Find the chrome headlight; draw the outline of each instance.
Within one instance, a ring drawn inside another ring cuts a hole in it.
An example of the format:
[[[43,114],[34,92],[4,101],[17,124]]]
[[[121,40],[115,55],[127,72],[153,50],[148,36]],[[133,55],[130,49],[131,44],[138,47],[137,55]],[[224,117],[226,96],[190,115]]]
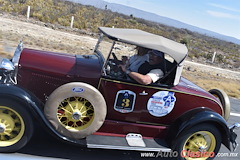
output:
[[[8,59],[4,58],[0,58],[0,70],[7,71],[12,71],[16,68],[12,65],[14,64]]]

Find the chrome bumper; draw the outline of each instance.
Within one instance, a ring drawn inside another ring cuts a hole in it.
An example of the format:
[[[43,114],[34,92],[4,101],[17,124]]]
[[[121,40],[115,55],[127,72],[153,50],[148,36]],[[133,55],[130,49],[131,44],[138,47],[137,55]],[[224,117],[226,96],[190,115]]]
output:
[[[238,145],[238,143],[236,141],[237,135],[234,131],[235,129],[239,129],[240,127],[240,123],[234,123],[233,125],[229,126],[230,134],[230,142],[232,143],[232,147],[234,151],[235,151]]]

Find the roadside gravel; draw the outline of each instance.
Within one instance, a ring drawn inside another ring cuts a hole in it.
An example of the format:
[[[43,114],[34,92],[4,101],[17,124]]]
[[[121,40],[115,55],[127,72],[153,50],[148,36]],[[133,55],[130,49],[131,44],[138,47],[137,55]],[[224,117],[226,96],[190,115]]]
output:
[[[16,17],[9,17],[9,15],[0,14],[0,51],[6,55],[0,55],[3,56],[11,57],[13,53],[15,48],[21,39],[24,41],[25,47],[30,48],[52,51],[59,52],[74,54],[88,54],[92,53],[95,45],[97,41],[97,39],[93,37],[88,35],[75,32],[67,32],[63,30],[57,30],[51,26],[49,29],[49,25],[41,22],[37,22],[33,20],[27,21],[24,17],[20,17],[21,21],[16,19]],[[203,72],[215,76],[227,78],[227,79],[240,80],[240,72],[219,68],[197,63],[186,61],[184,69],[189,71],[196,72]]]
[[[232,71],[227,69],[224,69],[216,67],[203,64],[187,61],[186,60],[184,68],[187,70],[189,70],[195,72],[202,72],[207,73],[214,76],[227,78],[228,79],[239,80],[240,82],[240,72],[236,71]]]

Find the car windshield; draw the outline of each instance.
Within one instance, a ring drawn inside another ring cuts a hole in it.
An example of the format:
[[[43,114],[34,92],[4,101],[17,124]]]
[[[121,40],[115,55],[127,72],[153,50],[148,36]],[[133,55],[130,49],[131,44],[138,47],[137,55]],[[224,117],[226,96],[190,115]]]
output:
[[[122,65],[127,65],[130,69],[131,71],[138,72],[138,68],[144,63],[146,63],[149,59],[149,55],[148,53],[153,49],[150,49],[134,45],[112,40],[107,38],[103,35],[102,35],[96,47],[95,51],[100,53],[105,57],[106,61],[103,70],[103,76],[106,76],[113,79],[123,80],[130,81],[134,81],[128,77],[120,68],[119,65],[124,64]],[[170,56],[166,54],[164,56],[164,63],[163,61],[164,69],[164,73],[172,72],[173,71],[173,76],[171,76],[171,82],[173,82],[175,72],[172,70],[170,70],[174,67],[176,67],[174,59]]]
[[[129,57],[135,54],[136,46],[120,42],[116,42],[112,40],[107,38],[107,37],[103,35],[101,36],[100,36],[99,40],[96,46],[95,52],[100,53],[107,59],[107,56],[108,58],[110,51],[112,54],[112,52],[116,54],[119,57],[123,56],[127,56]],[[111,54],[110,55],[111,57]]]

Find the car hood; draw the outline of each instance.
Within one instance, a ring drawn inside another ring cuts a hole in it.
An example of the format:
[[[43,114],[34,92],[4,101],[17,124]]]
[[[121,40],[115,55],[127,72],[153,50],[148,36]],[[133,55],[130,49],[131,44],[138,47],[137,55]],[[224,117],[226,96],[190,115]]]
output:
[[[179,84],[173,88],[179,91],[185,92],[190,94],[199,96],[204,97],[211,98],[209,99],[214,99],[214,100],[219,102],[219,100],[207,91],[190,81],[183,77],[181,77],[180,80]]]
[[[95,86],[97,86],[99,78],[101,74],[102,64],[98,55],[94,54],[90,55],[75,55],[45,51],[24,48],[21,54],[19,64],[19,70],[18,70],[20,74],[27,71],[31,73],[38,74],[47,75],[53,77],[57,77],[60,79],[68,81],[80,81],[87,82]]]

